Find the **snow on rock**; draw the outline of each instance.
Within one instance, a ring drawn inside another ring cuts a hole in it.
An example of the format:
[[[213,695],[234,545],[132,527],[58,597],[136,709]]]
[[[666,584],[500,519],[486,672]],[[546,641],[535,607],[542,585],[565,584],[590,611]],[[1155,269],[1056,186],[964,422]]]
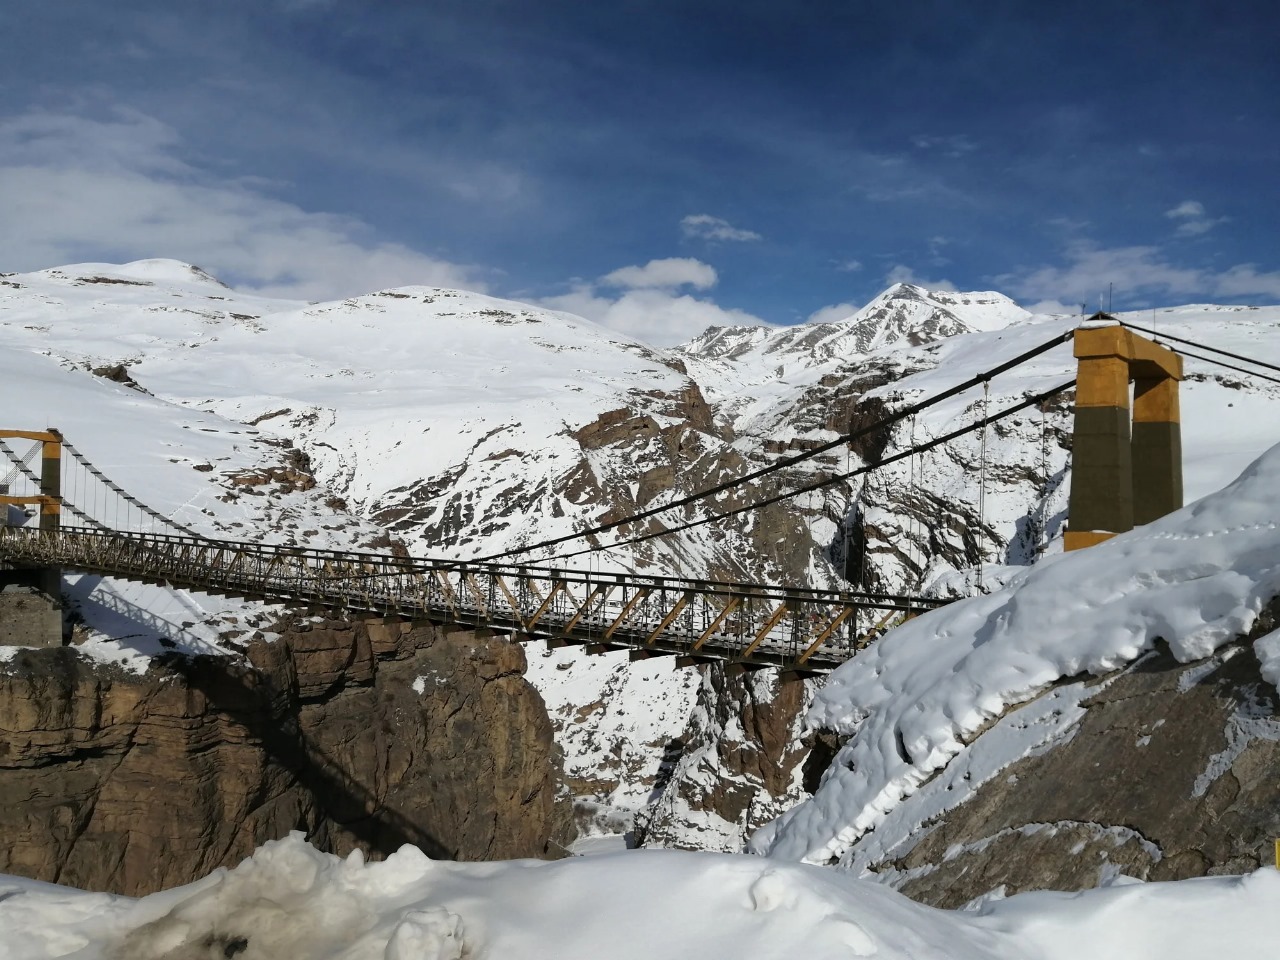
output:
[[[820,681],[784,682],[776,669],[733,674],[718,663],[702,668],[696,703],[671,753],[667,778],[646,810],[636,818],[636,836],[645,846],[735,852],[740,851],[749,835],[804,797],[804,760],[809,750],[800,740],[805,712]]]
[[[528,678],[541,693],[562,749],[565,784],[573,795],[579,836],[620,835],[630,830],[635,813],[647,805],[667,774],[663,761],[682,735],[700,683],[697,670],[677,668],[670,656],[630,662],[625,650],[585,657],[579,649],[540,650],[532,644],[527,649]]]
[[[213,956],[260,960],[448,960],[517,957],[527,960],[649,960],[653,957],[792,958],[800,951],[815,960],[870,956],[888,960],[1062,960],[1086,956],[1098,960],[1151,956],[1172,960],[1221,956],[1270,955],[1274,932],[1270,919],[1280,901],[1280,873],[1268,870],[1244,877],[1123,885],[1077,894],[1036,893],[983,903],[970,912],[924,908],[884,887],[821,868],[739,856],[661,851],[625,853],[553,862],[521,861],[485,864],[432,861],[409,845],[380,863],[366,863],[357,852],[344,860],[316,851],[296,833],[267,844],[233,870],[219,870],[190,885],[135,900],[0,877],[0,955],[9,960],[50,960],[54,958],[156,960]]]
[[[833,761],[816,795],[755,835],[753,849],[777,857],[822,862],[840,858],[855,840],[882,821],[900,801],[950,762],[982,726],[1059,679],[1084,673],[1103,674],[1132,661],[1161,638],[1181,662],[1208,657],[1221,645],[1248,631],[1262,608],[1280,592],[1280,524],[1276,519],[1277,488],[1280,484],[1280,449],[1277,445],[1256,461],[1226,488],[1160,520],[1083,551],[1046,558],[995,593],[958,602],[905,624],[832,674],[809,714],[809,724],[852,737]]]

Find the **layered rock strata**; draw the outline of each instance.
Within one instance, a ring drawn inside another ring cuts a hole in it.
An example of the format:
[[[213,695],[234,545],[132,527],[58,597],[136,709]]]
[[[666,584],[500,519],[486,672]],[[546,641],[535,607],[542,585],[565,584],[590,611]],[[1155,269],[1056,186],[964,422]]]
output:
[[[0,669],[0,872],[134,896],[192,881],[217,867],[236,863],[263,842],[301,828],[322,848],[342,855],[357,847],[376,856],[413,842],[433,857],[476,860],[544,855],[560,820],[550,724],[540,697],[524,679],[524,651],[504,639],[421,624],[312,621],[282,625],[280,640],[252,642],[244,659],[169,657],[139,676],[81,659],[73,647],[21,651]]]

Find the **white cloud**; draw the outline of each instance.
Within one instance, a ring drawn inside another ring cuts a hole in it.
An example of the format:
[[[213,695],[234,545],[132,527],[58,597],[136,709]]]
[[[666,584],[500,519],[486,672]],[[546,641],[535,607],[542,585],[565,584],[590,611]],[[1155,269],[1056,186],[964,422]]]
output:
[[[1148,246],[1102,249],[1084,241],[1067,247],[1065,264],[1039,267],[1019,275],[1006,275],[996,279],[1003,289],[1008,289],[1017,297],[1085,302],[1093,306],[1104,303],[1109,283],[1126,298],[1140,292],[1163,291],[1174,294],[1194,292],[1202,288],[1200,271],[1176,267],[1163,260],[1157,248]]]
[[[815,311],[807,318],[806,322],[815,324],[830,323],[844,320],[858,311],[858,307],[846,302],[825,306]]]
[[[1025,306],[1026,310],[1032,314],[1055,315],[1074,315],[1082,313],[1081,303],[1065,304],[1057,300],[1051,299],[1036,302]]]
[[[885,276],[885,283],[891,285],[899,283],[912,284],[929,290],[940,291],[956,291],[957,287],[950,281],[944,279],[932,280],[919,277],[912,268],[902,264],[897,264],[892,267]]]
[[[1165,216],[1171,218],[1194,218],[1199,219],[1205,217],[1205,210],[1203,206],[1200,202],[1192,200],[1186,200],[1166,212]]]
[[[666,258],[652,260],[643,266],[627,266],[613,271],[600,279],[601,284],[613,287],[639,289],[673,289],[683,286],[689,286],[701,290],[709,289],[717,283],[718,275],[712,266],[692,258]]]
[[[680,258],[651,261],[644,266],[623,267],[608,274],[595,283],[577,282],[568,294],[539,299],[540,305],[582,316],[608,328],[657,346],[671,346],[691,339],[710,326],[749,325],[768,325],[763,320],[744,311],[721,307],[711,300],[675,291],[682,285],[706,290],[717,281],[714,269],[700,261]],[[600,292],[601,287],[623,289],[620,294],[613,296]]]
[[[1117,299],[1128,303],[1138,296],[1231,298],[1260,295],[1280,297],[1280,271],[1259,271],[1254,264],[1240,264],[1221,272],[1171,265],[1157,246],[1102,248],[1082,241],[1067,247],[1064,264],[1043,266],[995,278],[998,285],[1019,298],[1075,303],[1085,302],[1092,306],[1104,304],[1109,284],[1113,284]]]
[[[1254,264],[1240,264],[1232,267],[1213,277],[1213,289],[1218,296],[1235,297],[1254,295],[1264,295],[1280,298],[1280,271],[1269,271],[1259,272]]]
[[[680,222],[685,237],[719,241],[734,241],[741,242],[758,241],[762,239],[761,235],[753,231],[736,228],[723,219],[705,214],[698,214],[685,216]]]
[[[948,157],[956,158],[977,150],[977,145],[969,137],[963,134],[940,136],[924,134],[919,134],[911,137],[911,142],[919,150],[938,150]]]
[[[836,263],[836,270],[840,272],[858,272],[862,270],[864,266],[862,262],[856,259],[852,259]]]
[[[182,159],[180,139],[171,127],[136,111],[117,109],[100,119],[35,111],[0,122],[0,270],[27,270],[86,260],[128,260],[165,256],[194,263],[240,287],[276,296],[313,300],[340,298],[391,286],[417,283],[482,289],[474,268],[451,263],[398,244],[376,241],[369,226],[355,218],[309,211],[267,195],[260,180],[212,178]]]
[[[1165,217],[1179,222],[1175,232],[1179,236],[1196,236],[1207,232],[1215,226],[1228,221],[1227,217],[1212,218],[1208,216],[1204,207],[1200,202],[1192,200],[1185,200],[1173,208],[1165,212]]]

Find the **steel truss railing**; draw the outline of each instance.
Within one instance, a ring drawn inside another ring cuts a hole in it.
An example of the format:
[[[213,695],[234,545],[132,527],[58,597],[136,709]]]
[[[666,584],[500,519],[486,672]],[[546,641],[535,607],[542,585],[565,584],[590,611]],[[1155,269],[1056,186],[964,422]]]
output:
[[[946,601],[881,594],[855,593],[523,566],[453,563],[362,553],[320,550],[66,526],[54,531],[0,526],[0,562],[26,566],[58,567],[227,595],[372,615],[422,619],[586,645],[591,653],[617,648],[682,655],[690,660],[713,659],[822,673],[848,659],[872,638],[857,632],[858,612],[876,611],[880,629],[899,612],[906,617]]]

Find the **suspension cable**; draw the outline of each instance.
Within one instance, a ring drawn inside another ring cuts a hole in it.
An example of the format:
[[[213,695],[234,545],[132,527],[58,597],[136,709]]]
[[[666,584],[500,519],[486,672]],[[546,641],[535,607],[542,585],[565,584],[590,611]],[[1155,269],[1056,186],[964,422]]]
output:
[[[1280,378],[1243,368],[1212,357],[1205,356],[1194,353],[1183,348],[1179,348],[1176,352],[1183,356],[1219,366],[1253,377],[1275,383],[1280,384]]]
[[[16,465],[10,476],[21,473],[39,489],[42,481],[11,449],[4,441],[0,440],[0,452]],[[91,526],[104,530],[109,529],[80,508],[73,501],[67,500],[64,496],[61,507],[71,513]],[[40,449],[38,445],[32,449]]]
[[[977,569],[977,584],[979,592],[983,592],[985,551],[983,540],[985,525],[985,491],[987,452],[987,431],[989,396],[989,382],[983,382],[983,420],[981,428],[977,543],[978,548]]]
[[[197,532],[161,514],[137,499],[107,477],[70,443],[63,438],[62,446],[92,475],[108,490],[114,493],[127,504],[137,508],[140,512],[165,525],[189,536],[200,537]],[[119,499],[116,503],[116,524],[119,525]],[[126,521],[128,518],[128,506],[126,506]],[[104,494],[104,509],[106,504]]]

